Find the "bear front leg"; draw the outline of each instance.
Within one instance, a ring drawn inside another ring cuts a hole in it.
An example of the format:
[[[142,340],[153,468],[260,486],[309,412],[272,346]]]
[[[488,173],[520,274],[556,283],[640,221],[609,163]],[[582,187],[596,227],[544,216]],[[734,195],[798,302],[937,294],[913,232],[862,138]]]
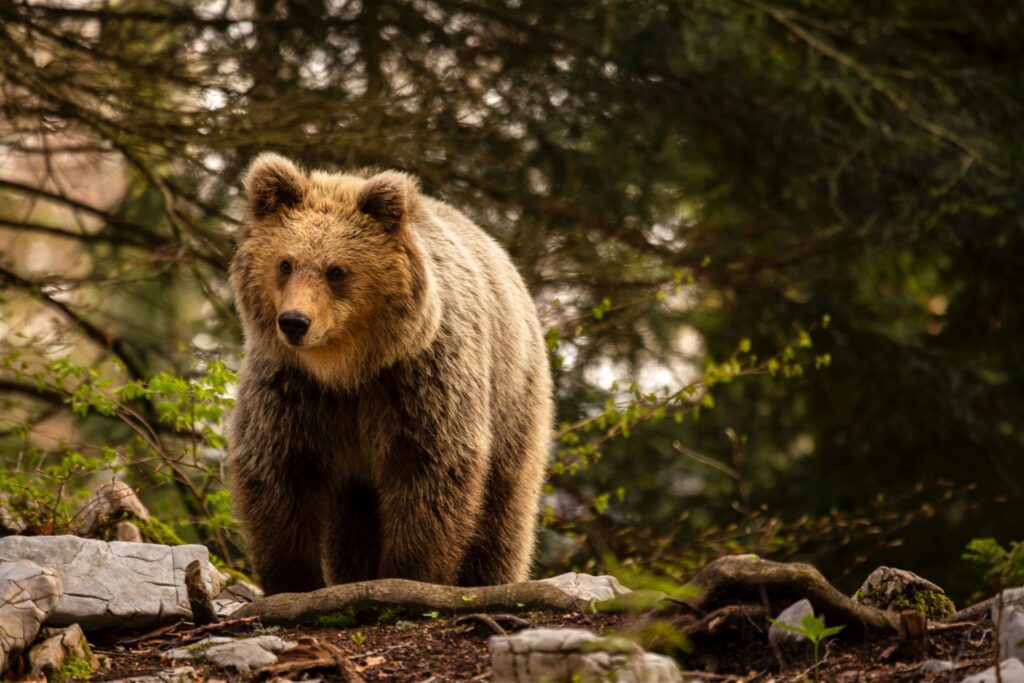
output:
[[[379,576],[383,578],[403,578],[438,584],[453,585],[457,583],[463,558],[477,525],[483,505],[486,456],[471,454],[451,462],[436,458],[409,439],[398,439],[390,456],[389,479],[381,488],[380,501],[381,527],[380,567]]]
[[[231,424],[229,474],[235,509],[242,524],[252,565],[267,594],[313,590],[324,586],[321,564],[322,527],[328,463],[310,426],[323,422],[314,412],[305,410],[299,392],[289,392],[290,384],[283,380],[272,382],[244,378]]]
[[[236,473],[234,484],[236,507],[246,532],[247,546],[252,565],[266,594],[315,590],[325,585],[320,562],[321,531],[318,501],[307,493],[298,495],[287,486],[282,486],[275,482]]]

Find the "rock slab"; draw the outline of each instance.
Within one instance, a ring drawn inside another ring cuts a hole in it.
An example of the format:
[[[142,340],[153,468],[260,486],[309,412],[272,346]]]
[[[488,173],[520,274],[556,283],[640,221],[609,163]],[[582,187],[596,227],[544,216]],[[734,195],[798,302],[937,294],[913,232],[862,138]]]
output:
[[[5,671],[10,663],[34,641],[44,621],[56,610],[62,591],[62,583],[59,575],[30,561],[25,560],[0,564],[0,673]]]
[[[1000,672],[1002,683],[1024,683],[1024,664],[1020,659],[1014,658],[1004,660],[1000,664]],[[960,683],[997,683],[997,679],[995,665],[978,674],[964,678]]]
[[[276,636],[266,635],[241,639],[225,637],[210,637],[189,646],[168,651],[164,656],[175,661],[201,659],[223,669],[229,669],[242,673],[249,673],[263,667],[277,662],[277,653],[296,647],[297,643],[284,640]]]
[[[665,656],[646,652],[636,644],[622,639],[603,638],[583,629],[531,629],[507,636],[494,636],[489,641],[492,675],[495,683],[530,683],[541,680],[553,683],[576,681],[584,683],[601,681],[611,683],[682,683],[681,673],[675,661]]]
[[[204,581],[212,592],[216,592],[207,549],[199,545],[168,546],[156,544],[108,542],[71,536],[9,536],[0,539],[0,563],[28,560],[51,570],[63,578],[64,591],[46,623],[53,626],[68,626],[77,622],[86,632],[112,628],[146,628],[161,622],[191,616],[184,582],[185,567],[194,559],[202,563]]]
[[[191,683],[197,680],[197,674],[193,667],[189,666],[183,666],[162,670],[157,672],[106,681],[105,683]]]
[[[1000,610],[999,595],[993,604],[991,614],[993,623],[999,623],[1000,656],[1004,658],[1015,658],[1024,661],[1024,587],[1002,590],[1001,597],[1002,606]]]

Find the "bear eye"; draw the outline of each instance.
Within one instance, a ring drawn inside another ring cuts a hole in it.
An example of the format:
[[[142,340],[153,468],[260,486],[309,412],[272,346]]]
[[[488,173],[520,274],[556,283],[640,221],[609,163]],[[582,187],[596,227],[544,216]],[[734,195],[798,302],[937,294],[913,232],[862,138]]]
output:
[[[291,263],[287,260],[282,260],[279,265],[279,271],[281,275],[286,276],[290,275],[292,272],[292,267]]]
[[[345,271],[338,267],[332,267],[326,271],[326,277],[329,283],[334,284],[340,283],[345,277]]]

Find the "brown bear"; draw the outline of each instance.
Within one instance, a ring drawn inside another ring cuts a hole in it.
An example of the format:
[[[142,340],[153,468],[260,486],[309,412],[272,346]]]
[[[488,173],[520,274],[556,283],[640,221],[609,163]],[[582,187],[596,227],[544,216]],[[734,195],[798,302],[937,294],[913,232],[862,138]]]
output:
[[[343,174],[305,171],[281,156],[265,153],[254,161],[243,178],[249,216],[240,231],[229,274],[245,332],[246,352],[230,428],[230,462],[233,494],[255,570],[268,593],[303,591],[333,584],[391,576],[452,585],[488,585],[525,580],[530,567],[538,505],[552,433],[552,385],[545,346],[535,307],[516,268],[500,246],[454,207],[423,195],[414,179],[398,172]]]

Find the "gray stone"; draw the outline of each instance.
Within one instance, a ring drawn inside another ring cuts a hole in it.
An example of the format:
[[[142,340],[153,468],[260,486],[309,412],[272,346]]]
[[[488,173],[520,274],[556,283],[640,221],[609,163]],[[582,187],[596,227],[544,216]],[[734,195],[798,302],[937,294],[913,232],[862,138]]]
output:
[[[802,628],[802,621],[805,617],[814,615],[813,607],[806,598],[791,605],[780,613],[770,627],[768,635],[769,642],[780,661],[780,665],[784,668],[805,668],[813,664],[813,644],[803,635],[785,628],[781,625],[793,628]]]
[[[596,576],[584,573],[570,572],[543,580],[543,582],[553,584],[575,598],[585,603],[604,601],[631,592],[629,588],[623,587],[615,576],[603,575]]]
[[[184,583],[184,569],[192,560],[199,560],[203,566],[204,579],[209,590],[216,594],[206,547],[198,545],[167,546],[163,545],[102,541],[71,536],[30,537],[11,536],[0,538],[0,563],[26,559],[53,570],[64,578],[64,593],[47,621],[48,625],[67,626],[77,622],[85,632],[108,628],[142,628],[191,615]]]
[[[43,623],[57,607],[62,591],[61,577],[54,572],[29,561],[18,561],[0,564],[0,673],[6,670],[12,659],[18,656],[36,637]]]
[[[940,672],[950,670],[954,668],[953,662],[943,660],[929,659],[921,663],[917,670],[923,674]]]
[[[902,611],[910,609],[923,612],[930,619],[938,619],[955,613],[955,606],[944,593],[941,587],[911,572],[905,570],[881,566],[874,570],[855,593],[853,599],[857,603],[883,610]]]
[[[140,529],[136,524],[126,521],[117,522],[115,534],[115,540],[126,542],[140,543],[144,542]]]
[[[236,581],[222,590],[213,600],[215,611],[218,616],[224,618],[228,617],[243,606],[263,596],[262,590],[247,581]]]
[[[527,683],[540,680],[556,683],[564,681],[607,681],[611,683],[676,683],[682,680],[678,665],[671,658],[647,652],[634,643],[620,638],[601,638],[590,632],[579,629],[531,629],[507,636],[493,636],[489,642],[492,675],[495,683]]]
[[[193,667],[189,666],[183,666],[163,670],[157,672],[124,678],[109,680],[104,683],[192,683],[198,679],[197,675]]]
[[[222,637],[211,637],[185,647],[171,650],[165,653],[166,657],[174,661],[200,659],[220,668],[233,670],[244,674],[277,662],[277,653],[296,647],[297,643],[284,640],[276,636],[266,635],[241,639]]]
[[[1024,666],[1020,659],[1014,658],[1003,660],[999,666],[1002,683],[1024,683]],[[960,683],[997,683],[997,679],[995,665],[980,673],[964,678]]]
[[[140,519],[145,520],[149,518],[149,512],[130,485],[120,480],[113,480],[99,486],[95,492],[83,505],[77,513],[74,531],[78,534],[85,535],[91,534],[105,519],[116,512],[124,511]]]
[[[75,624],[63,629],[44,629],[42,635],[43,639],[33,646],[28,654],[30,675],[35,678],[45,677],[48,679],[56,671],[62,667],[70,657],[87,663],[91,670],[95,670],[98,663],[89,646],[82,629]]]
[[[1002,590],[1001,599],[1002,604],[1000,609],[1000,596],[994,601],[991,612],[993,623],[999,622],[999,652],[1001,657],[1024,659],[1024,587]]]

